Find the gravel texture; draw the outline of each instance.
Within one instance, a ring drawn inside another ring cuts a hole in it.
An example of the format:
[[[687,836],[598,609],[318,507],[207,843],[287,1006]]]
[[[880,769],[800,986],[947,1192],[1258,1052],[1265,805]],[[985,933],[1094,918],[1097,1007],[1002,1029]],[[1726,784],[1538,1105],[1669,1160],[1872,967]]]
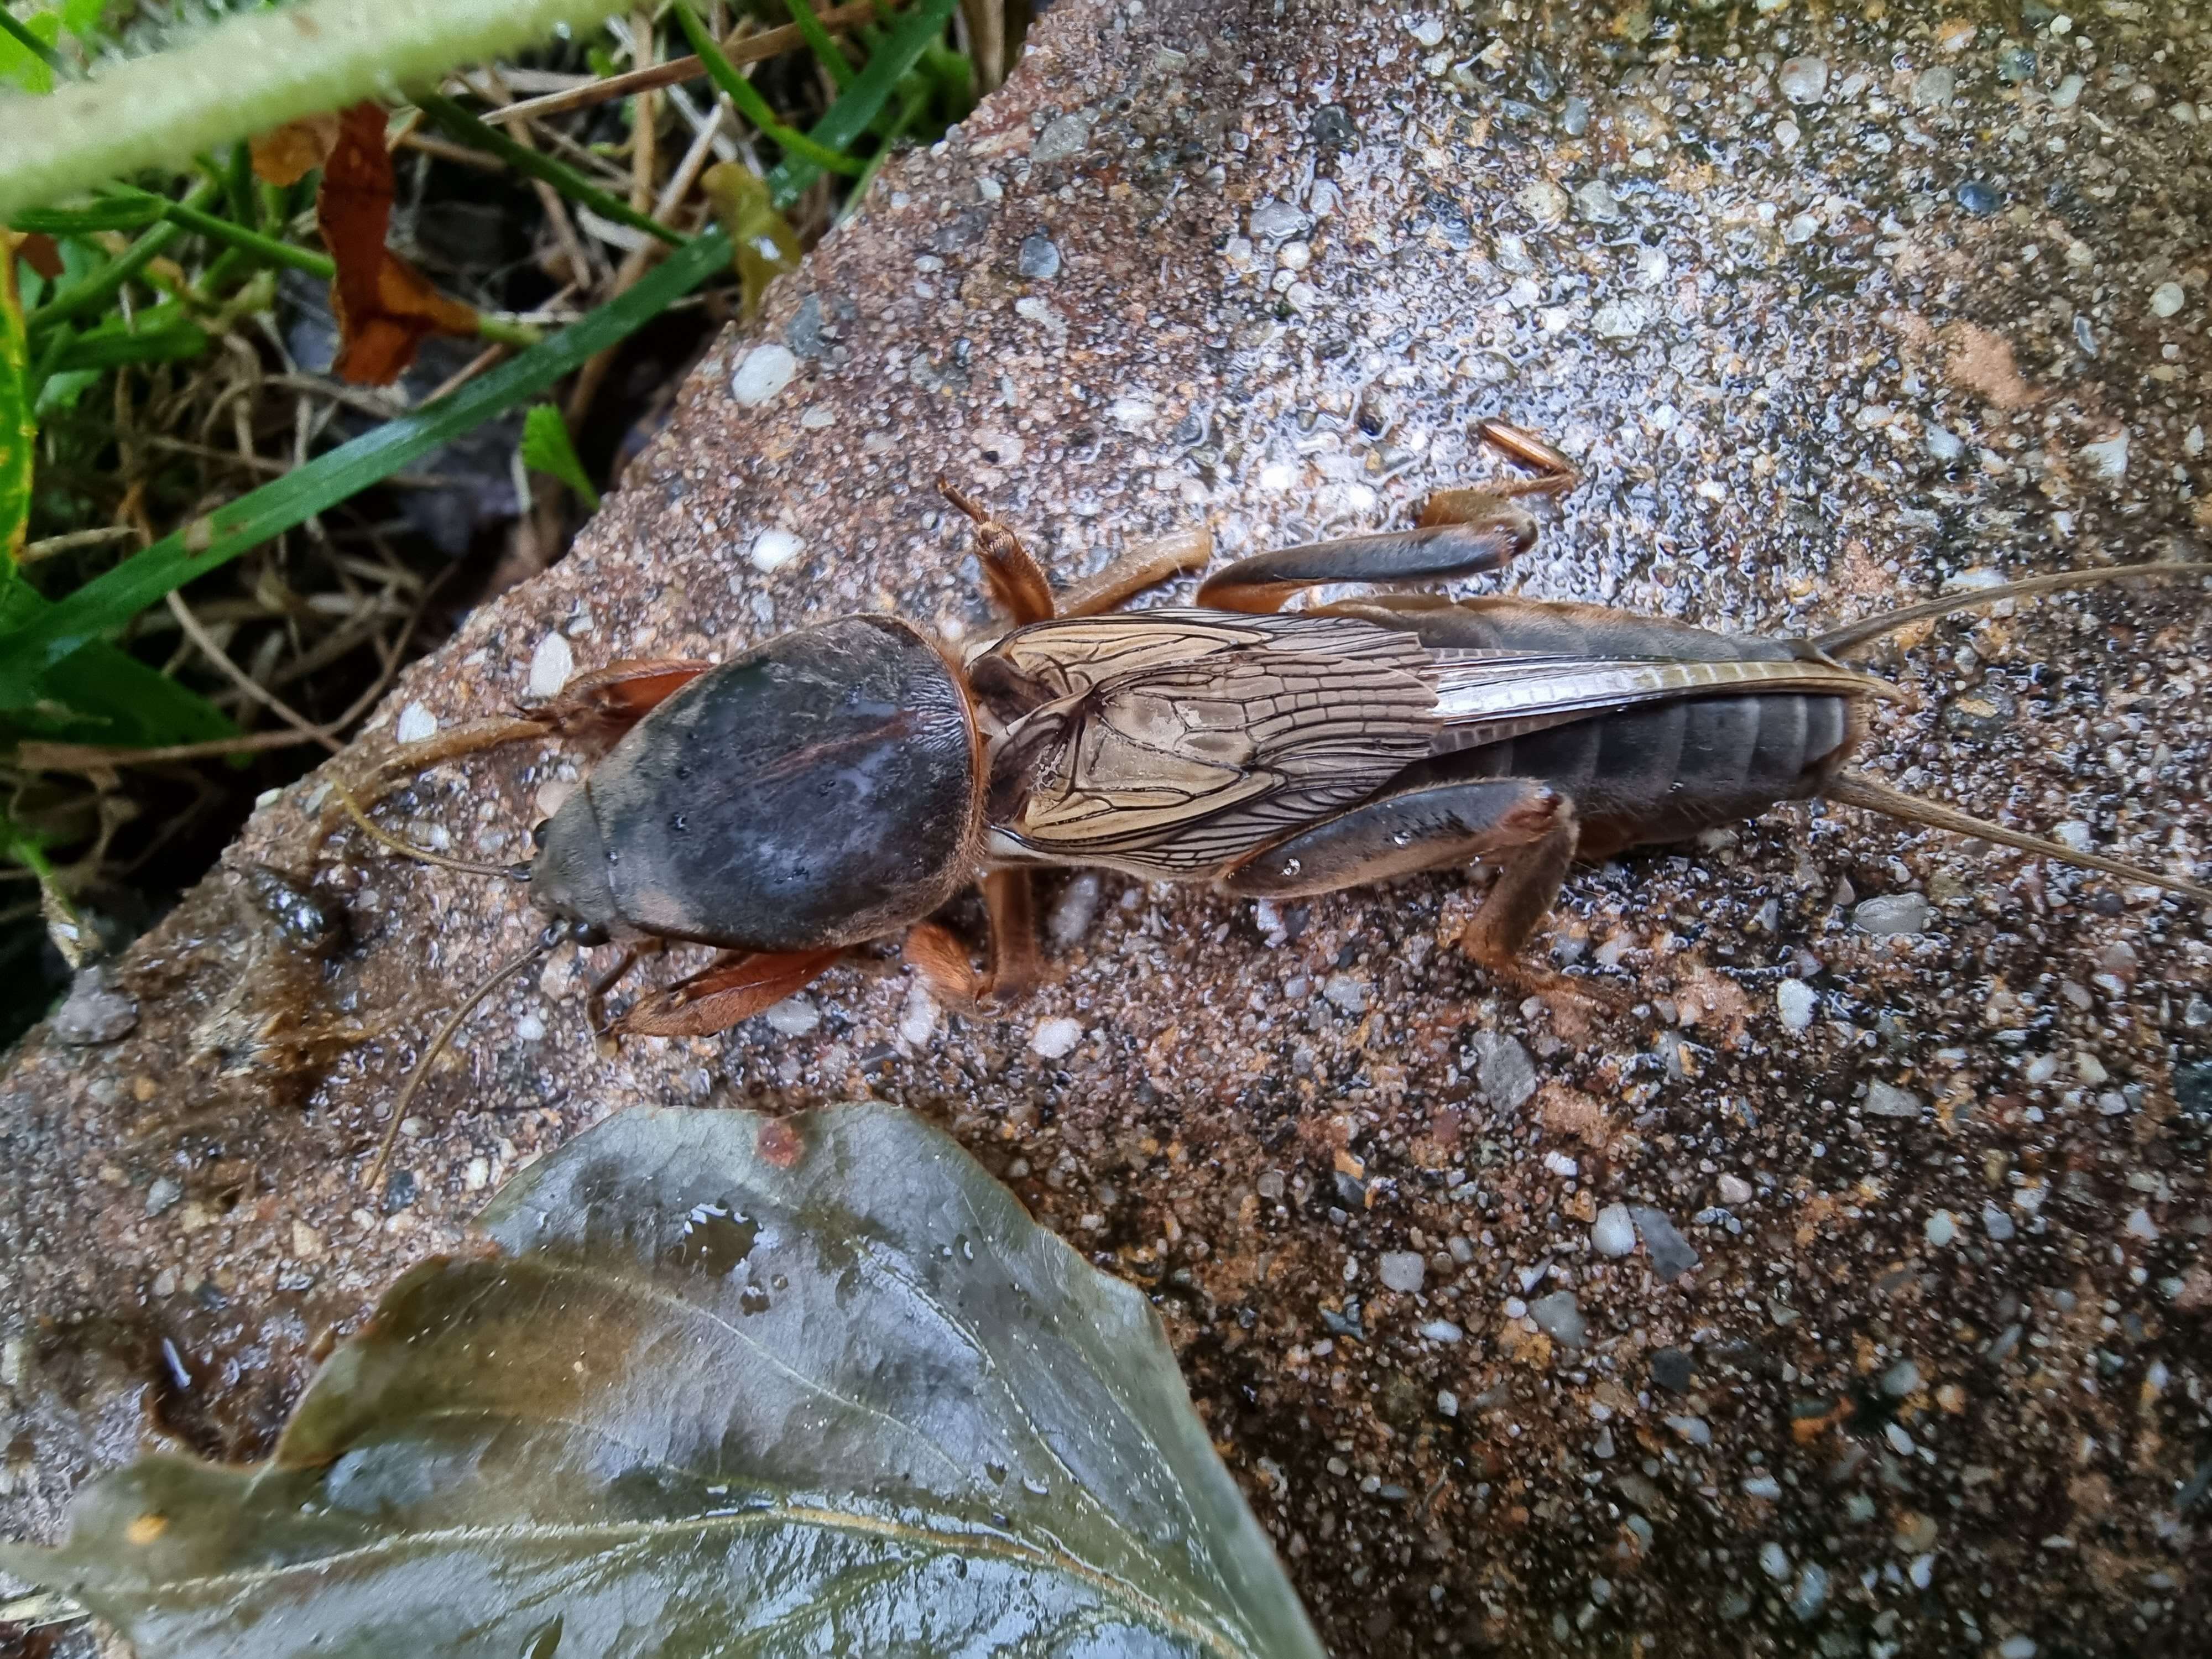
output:
[[[489,1000],[414,1108],[384,1202],[358,1183],[400,1079],[443,1009],[538,929],[516,888],[399,865],[349,836],[310,869],[311,780],[258,812],[220,872],[118,967],[136,1029],[89,1047],[34,1035],[3,1085],[9,1522],[48,1534],[70,1487],[154,1425],[207,1451],[261,1452],[316,1354],[404,1265],[465,1244],[465,1218],[523,1160],[626,1103],[795,1106],[872,1092],[947,1121],[1054,1229],[1156,1294],[1200,1407],[1337,1652],[2172,1653],[2207,1629],[2212,949],[2202,913],[2124,884],[1840,811],[1796,811],[1571,878],[1548,949],[1644,999],[1619,1018],[1500,990],[1452,948],[1481,884],[1454,874],[1277,908],[1106,878],[1076,898],[1048,884],[1048,982],[994,1018],[943,1011],[882,954],[826,975],[797,1018],[599,1056],[579,1018],[586,968],[565,953]],[[1064,0],[1007,88],[945,145],[887,168],[870,206],[697,370],[676,416],[565,563],[488,610],[394,694],[385,719],[416,728],[500,712],[553,660],[712,653],[850,609],[896,609],[958,640],[988,626],[962,526],[929,489],[943,470],[1018,524],[1063,582],[1139,538],[1208,520],[1224,554],[1407,520],[1427,491],[1491,471],[1468,434],[1489,414],[1547,432],[1589,471],[1511,580],[1531,594],[1623,605],[1749,630],[1815,630],[1965,577],[2196,552],[2203,532],[2212,15],[2166,0],[2081,8],[1806,4],[1453,8]],[[1869,764],[1902,785],[2147,861],[2205,870],[2212,624],[2199,586],[2102,591],[1918,629],[1875,657],[1913,699],[1875,719]],[[580,757],[524,747],[427,777],[386,817],[475,858],[518,859]],[[253,866],[289,871],[331,914],[320,955],[279,927]]]

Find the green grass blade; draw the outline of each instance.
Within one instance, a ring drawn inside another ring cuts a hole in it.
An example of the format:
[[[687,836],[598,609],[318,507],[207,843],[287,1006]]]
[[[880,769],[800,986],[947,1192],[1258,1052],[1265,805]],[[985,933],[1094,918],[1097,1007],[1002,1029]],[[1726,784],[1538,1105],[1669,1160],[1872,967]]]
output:
[[[28,520],[36,433],[31,361],[16,288],[16,258],[11,239],[0,234],[0,562],[12,567],[23,545]]]
[[[865,68],[807,135],[815,143],[841,153],[849,149],[882,112],[896,85],[944,33],[958,0],[920,0],[870,58]],[[788,155],[768,176],[773,198],[779,208],[789,207],[820,176],[821,169],[799,157]]]
[[[814,12],[810,0],[785,0],[786,9],[807,44],[841,91],[851,86],[857,74]]]
[[[653,236],[672,246],[681,246],[685,238],[585,179],[580,173],[555,158],[525,147],[504,133],[480,120],[444,94],[426,90],[416,95],[415,103],[453,138],[496,156],[521,174],[541,180],[602,217]]]
[[[301,247],[244,227],[187,203],[163,203],[160,215],[168,222],[252,255],[264,264],[290,266],[328,282],[335,279],[336,266],[330,256]]]
[[[788,155],[804,158],[821,168],[847,176],[858,176],[865,164],[816,142],[780,122],[752,84],[729,61],[685,0],[674,0],[674,15],[715,84],[760,133],[775,142]]]
[[[26,319],[27,330],[33,339],[61,322],[103,310],[121,289],[185,233],[184,226],[166,216],[162,222],[153,226],[136,240],[129,249],[86,277],[58,292]],[[212,182],[204,182],[185,198],[182,207],[201,210],[216,196],[218,187]]]
[[[44,65],[48,71],[66,75],[69,71],[68,63],[53,46],[33,33],[31,28],[14,17],[4,4],[0,4],[0,33],[3,33]]]
[[[48,669],[121,626],[144,607],[241,553],[391,476],[422,455],[541,392],[659,313],[731,261],[732,246],[718,228],[694,238],[629,289],[570,326],[444,398],[400,416],[185,526],[46,608],[26,626],[0,636],[0,708],[22,708],[35,696],[38,680]]]

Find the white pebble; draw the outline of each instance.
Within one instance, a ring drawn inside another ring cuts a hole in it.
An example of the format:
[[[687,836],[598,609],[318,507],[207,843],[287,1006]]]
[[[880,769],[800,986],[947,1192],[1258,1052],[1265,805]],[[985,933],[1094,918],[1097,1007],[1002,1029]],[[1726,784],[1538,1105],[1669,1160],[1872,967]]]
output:
[[[1545,1168],[1554,1176],[1571,1178],[1578,1174],[1578,1164],[1577,1159],[1555,1151],[1545,1152],[1543,1162]]]
[[[1454,1344],[1462,1340],[1464,1334],[1462,1328],[1455,1322],[1449,1320],[1437,1319],[1425,1322],[1418,1328],[1419,1334],[1429,1340],[1441,1344]]]
[[[1914,1558],[1908,1568],[1908,1577],[1915,1588],[1924,1590],[1929,1587],[1932,1580],[1932,1572],[1935,1559],[1932,1553],[1923,1553]]]
[[[1778,76],[1778,85],[1784,96],[1793,102],[1802,103],[1815,101],[1824,98],[1827,85],[1830,69],[1824,59],[1815,56],[1791,58],[1782,64]]]
[[[2039,1644],[2032,1638],[2024,1634],[2015,1634],[2006,1638],[1996,1650],[2000,1659],[2033,1659],[2039,1650]]]
[[[1930,1215],[1923,1227],[1923,1235],[1928,1243],[1936,1248],[1946,1248],[1955,1240],[1957,1229],[1956,1219],[1948,1209],[1939,1209]]]
[[[1901,1456],[1911,1456],[1915,1449],[1913,1441],[1906,1430],[1897,1422],[1892,1422],[1885,1426],[1885,1437],[1891,1448]]]
[[[2160,1231],[2144,1207],[2138,1206],[2131,1212],[2126,1218],[2125,1230],[2131,1236],[2147,1241],[2156,1240]]]
[[[1422,1255],[1415,1251],[1382,1252],[1378,1261],[1378,1276],[1386,1288],[1406,1294],[1417,1293],[1423,1288],[1426,1264]]]
[[[1440,1389],[1437,1395],[1437,1407],[1439,1413],[1447,1418],[1456,1418],[1459,1403],[1455,1392],[1447,1389]]]
[[[937,1030],[941,1012],[926,984],[918,977],[910,981],[907,998],[898,1022],[898,1035],[906,1043],[917,1048],[927,1042]]]
[[[2082,445],[2078,452],[2103,477],[2116,481],[2124,477],[2128,468],[2130,439],[2127,432],[2124,430],[2112,437],[2098,442]]]
[[[1067,1055],[1081,1040],[1083,1032],[1080,1024],[1073,1018],[1062,1017],[1039,1022],[1033,1033],[1030,1046],[1036,1053],[1045,1058],[1057,1060]]]
[[[1746,1479],[1742,1483],[1742,1489],[1747,1495],[1765,1499],[1778,1499],[1783,1495],[1779,1481],[1771,1475],[1756,1475]]]
[[[772,1029],[781,1034],[790,1036],[805,1035],[821,1024],[822,1014],[809,998],[795,996],[778,1002],[764,1011],[763,1017]]]
[[[805,544],[802,538],[787,530],[771,528],[763,532],[757,537],[748,555],[749,562],[757,569],[764,573],[775,572],[789,563],[804,551]]]
[[[1760,1566],[1771,1578],[1779,1582],[1790,1577],[1791,1563],[1786,1550],[1778,1542],[1771,1540],[1761,1546],[1759,1557]]]
[[[395,731],[396,739],[402,744],[420,741],[435,734],[439,728],[439,721],[422,703],[416,702],[407,705],[399,714]]]
[[[1777,1005],[1784,1025],[1790,1030],[1804,1030],[1811,1023],[1819,1004],[1816,994],[1801,980],[1786,979],[1778,982],[1776,988]]]
[[[1755,1194],[1752,1184],[1732,1174],[1723,1174],[1717,1182],[1720,1198],[1724,1205],[1731,1207],[1739,1206],[1751,1201]]]
[[[528,675],[528,691],[533,698],[548,699],[556,696],[565,686],[574,670],[574,653],[565,636],[556,630],[547,633],[540,641],[532,655]]]
[[[2171,318],[2182,309],[2186,299],[2185,292],[2179,282],[2168,281],[2157,285],[2150,296],[2149,307],[2153,315],[2160,319]]]
[[[1046,930],[1054,944],[1065,950],[1082,941],[1093,924],[1099,904],[1103,883],[1096,872],[1085,872],[1072,878],[1050,911]]]
[[[1923,1103],[1916,1094],[1878,1080],[1869,1084],[1865,1109],[1869,1114],[1889,1118],[1917,1120],[1922,1114]]]
[[[1626,1206],[1615,1204],[1600,1210],[1591,1230],[1592,1246],[1602,1255],[1616,1258],[1628,1255],[1636,1247],[1636,1234],[1632,1218]]]
[[[731,377],[731,394],[737,402],[746,406],[757,406],[768,403],[784,389],[796,375],[799,365],[797,357],[787,346],[771,342],[757,347],[746,356]]]

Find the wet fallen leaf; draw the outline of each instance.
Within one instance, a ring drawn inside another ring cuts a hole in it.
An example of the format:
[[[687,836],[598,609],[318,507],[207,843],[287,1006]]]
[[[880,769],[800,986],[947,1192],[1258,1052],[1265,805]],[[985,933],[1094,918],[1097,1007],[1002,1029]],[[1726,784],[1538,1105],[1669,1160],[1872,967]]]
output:
[[[280,187],[292,185],[324,163],[338,140],[341,118],[335,112],[327,112],[292,120],[254,137],[250,143],[251,163],[257,178]]]
[[[386,111],[374,100],[365,100],[340,113],[337,139],[326,157],[316,204],[319,228],[337,270],[331,298],[342,338],[332,368],[340,378],[359,384],[389,385],[410,364],[423,339],[434,333],[468,337],[479,331],[475,309],[441,295],[421,274],[385,246],[395,188],[391,157],[385,143]]]
[[[864,1103],[772,1121],[742,1111],[633,1111],[613,1117],[515,1178],[483,1218],[501,1256],[426,1263],[398,1282],[363,1334],[342,1346],[313,1381],[268,1465],[246,1470],[158,1455],[94,1481],[76,1499],[70,1541],[53,1553],[0,1546],[0,1566],[70,1593],[149,1654],[362,1655],[788,1655],[839,1652],[1319,1656],[1321,1650],[1272,1552],[1191,1409],[1158,1320],[1139,1291],[1090,1267],[945,1134],[904,1110]]]

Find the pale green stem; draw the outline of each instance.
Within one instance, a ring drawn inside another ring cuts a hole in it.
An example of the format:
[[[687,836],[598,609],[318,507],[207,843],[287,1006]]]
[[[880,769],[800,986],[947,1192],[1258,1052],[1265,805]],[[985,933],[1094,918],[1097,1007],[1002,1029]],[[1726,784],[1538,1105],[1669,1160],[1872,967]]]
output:
[[[461,64],[496,57],[548,38],[560,25],[587,29],[628,0],[303,0],[283,9],[239,14],[210,26],[182,46],[109,67],[36,100],[0,94],[0,220],[118,176],[167,166],[295,118],[372,97],[396,98]]]

